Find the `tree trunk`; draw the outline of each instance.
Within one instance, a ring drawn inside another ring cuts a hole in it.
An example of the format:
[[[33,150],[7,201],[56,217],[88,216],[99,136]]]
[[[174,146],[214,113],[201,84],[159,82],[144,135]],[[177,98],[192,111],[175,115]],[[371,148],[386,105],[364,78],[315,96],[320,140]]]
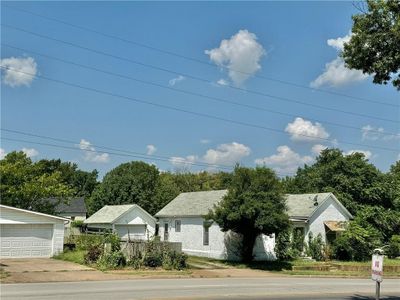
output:
[[[248,263],[252,261],[253,259],[253,250],[257,236],[257,234],[255,233],[247,233],[243,235],[242,252],[242,261]]]

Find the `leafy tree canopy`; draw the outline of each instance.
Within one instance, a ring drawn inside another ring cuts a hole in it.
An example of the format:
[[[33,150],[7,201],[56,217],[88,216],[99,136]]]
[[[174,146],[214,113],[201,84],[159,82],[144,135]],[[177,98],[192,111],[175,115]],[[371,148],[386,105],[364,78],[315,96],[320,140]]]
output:
[[[326,149],[317,157],[316,161],[313,165],[298,169],[295,177],[284,179],[284,185],[287,193],[306,193],[331,192],[335,194],[338,198],[352,214],[356,214],[359,209],[364,205],[376,205],[388,208],[394,208],[395,203],[392,194],[393,187],[387,176],[378,170],[374,165],[370,164],[363,154],[359,153],[355,153],[351,155],[345,155],[338,149]]]
[[[259,167],[254,169],[237,166],[234,171],[227,195],[215,209],[206,217],[213,220],[220,226],[223,231],[227,231],[231,230],[241,235],[243,239],[241,252],[243,261],[251,261],[253,257],[253,249],[257,236],[261,234],[270,234],[274,233],[278,234],[288,228],[289,224],[288,216],[286,210],[282,187],[280,182],[273,171],[264,167]]]
[[[0,182],[1,204],[47,213],[54,214],[54,204],[52,204],[45,198],[56,197],[54,198],[67,199],[75,193],[74,189],[63,181],[62,175],[59,171],[47,172],[43,172],[37,163],[33,163],[23,152],[10,152],[5,158],[0,161]]]
[[[373,82],[379,84],[385,84],[393,78],[392,83],[399,91],[400,89],[400,1],[396,0],[367,0],[368,7],[368,11],[353,16],[353,23],[351,40],[344,45],[344,50],[342,55],[346,64],[349,68],[361,70],[365,73],[372,74],[374,77]]]

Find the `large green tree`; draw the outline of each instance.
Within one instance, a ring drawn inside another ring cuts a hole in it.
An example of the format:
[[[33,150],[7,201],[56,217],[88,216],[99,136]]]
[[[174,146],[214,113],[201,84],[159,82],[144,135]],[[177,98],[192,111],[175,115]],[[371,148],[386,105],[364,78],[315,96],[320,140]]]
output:
[[[342,54],[347,67],[360,70],[368,74],[373,74],[373,82],[379,84],[387,84],[393,77],[392,84],[400,91],[400,0],[367,0],[368,10],[353,16],[353,20],[352,35],[350,41],[344,45],[344,50]]]
[[[387,176],[377,169],[373,164],[369,163],[362,153],[356,153],[349,155],[344,155],[340,149],[326,149],[316,158],[316,162],[312,165],[299,168],[295,176],[284,180],[284,185],[287,193],[306,193],[333,192],[338,198],[352,214],[356,214],[359,209],[364,205],[376,205],[388,208],[394,208],[395,203],[392,194],[393,187]]]
[[[63,181],[61,173],[56,171],[50,173],[42,172],[39,166],[31,161],[23,152],[10,152],[5,158],[0,161],[0,182],[1,204],[47,213],[53,214],[55,204],[50,202],[46,199],[53,197],[61,199],[67,199],[74,194],[75,191]]]
[[[147,211],[151,214],[155,214],[160,207],[156,200],[157,188],[159,185],[159,170],[153,165],[138,161],[133,161],[135,162],[124,163],[118,166],[106,174],[102,182],[94,191],[88,202],[88,210],[91,215],[105,205],[137,204]]]
[[[253,260],[253,250],[256,239],[260,234],[278,234],[286,230],[289,225],[289,219],[286,210],[285,202],[282,187],[280,181],[272,170],[264,167],[258,167],[254,169],[237,166],[234,171],[231,183],[228,189],[228,193],[220,203],[207,217],[216,222],[221,228],[225,232],[230,230],[242,236],[242,250],[241,248],[242,259],[247,262]]]

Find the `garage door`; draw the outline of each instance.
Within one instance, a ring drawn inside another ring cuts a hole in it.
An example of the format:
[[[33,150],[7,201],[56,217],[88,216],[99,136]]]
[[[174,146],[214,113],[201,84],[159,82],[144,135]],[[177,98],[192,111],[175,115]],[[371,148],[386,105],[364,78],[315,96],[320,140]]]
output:
[[[23,225],[0,225],[1,249],[0,257],[4,258],[29,257],[50,257],[52,253],[53,224],[42,224],[38,225],[28,224]]]
[[[128,240],[128,236],[131,240],[145,240],[147,239],[146,230],[146,225],[116,225],[115,228],[118,234],[121,238],[123,240]]]

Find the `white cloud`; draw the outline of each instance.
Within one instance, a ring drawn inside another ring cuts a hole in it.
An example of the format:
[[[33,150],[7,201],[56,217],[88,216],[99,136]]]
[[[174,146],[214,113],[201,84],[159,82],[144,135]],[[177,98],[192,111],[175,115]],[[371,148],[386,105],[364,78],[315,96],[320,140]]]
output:
[[[179,75],[179,76],[170,80],[169,81],[169,85],[172,86],[173,86],[182,81],[186,79],[187,78],[181,75]]]
[[[33,57],[21,58],[11,57],[9,58],[1,59],[0,64],[2,68],[3,76],[3,83],[11,87],[26,86],[30,86],[30,85],[34,78],[37,73],[37,64]]]
[[[266,165],[267,167],[271,167],[277,172],[283,175],[290,174],[294,173],[297,169],[299,167],[312,162],[313,158],[310,156],[302,156],[289,148],[287,145],[277,147],[277,154],[272,155],[267,157],[256,159],[255,162],[258,165]]]
[[[211,50],[205,50],[205,54],[209,55],[211,61],[217,65],[228,69],[228,74],[230,78],[236,85],[240,85],[259,70],[261,69],[260,60],[266,53],[262,45],[258,43],[256,35],[246,30],[240,30],[229,39],[225,39],[221,41],[219,48],[215,48]],[[219,80],[219,85],[226,82]]]
[[[151,145],[147,145],[146,147],[147,151],[147,155],[151,155],[155,153],[157,150],[157,148],[153,145],[149,144]]]
[[[324,150],[328,148],[327,146],[321,144],[317,144],[313,146],[312,147],[311,152],[316,155],[318,155]]]
[[[326,63],[325,67],[324,72],[320,75],[313,81],[310,84],[311,87],[316,88],[323,86],[328,86],[337,87],[342,86],[356,82],[362,81],[368,77],[368,75],[359,70],[354,69],[350,69],[346,67],[343,59],[339,56],[330,62]],[[334,39],[328,39],[327,44],[332,47],[339,51],[343,51],[344,47],[344,44],[350,40],[351,36],[349,33],[348,35]]]
[[[217,82],[218,85],[224,86],[228,86],[229,84],[230,83],[226,80],[221,78],[221,80],[220,78]]]
[[[249,155],[251,151],[249,147],[239,143],[234,142],[229,144],[223,144],[219,145],[216,149],[209,149],[203,157],[203,159],[206,163],[213,164],[219,164],[230,165],[239,162],[243,158]]]
[[[198,157],[193,155],[188,155],[190,156],[182,157],[171,157],[169,160],[172,164],[173,165],[177,167],[182,167],[187,168],[191,166],[198,161]]]
[[[98,153],[95,149],[91,144],[90,142],[84,139],[81,139],[79,146],[80,149],[85,151],[84,159],[87,161],[92,162],[101,163],[105,163],[109,162],[109,154],[107,153]]]
[[[0,160],[5,158],[6,154],[7,155],[6,151],[2,148],[0,148]]]
[[[325,139],[329,137],[329,134],[321,124],[317,122],[314,124],[310,121],[304,119],[298,116],[293,122],[288,124],[284,131],[288,132],[291,136],[292,141],[314,141],[317,139]]]
[[[208,139],[201,139],[200,142],[202,144],[209,144],[211,141]]]
[[[193,155],[189,155],[185,157],[171,157],[170,161],[173,165],[181,167],[187,167],[195,163],[204,163],[212,165],[225,165],[227,166],[232,165],[238,162],[243,158],[249,155],[251,151],[249,147],[239,143],[233,142],[232,143],[219,145],[216,149],[208,149],[203,156]]]
[[[30,158],[38,155],[39,153],[36,149],[32,148],[22,148],[22,153],[23,151],[26,155],[26,156]]]
[[[396,134],[387,134],[384,129],[383,127],[375,127],[370,125],[366,125],[361,128],[362,136],[362,140],[374,140],[372,141],[381,140],[388,141],[392,140],[396,140],[400,139],[400,133]]]
[[[344,49],[344,44],[349,42],[351,38],[351,33],[350,33],[343,37],[339,37],[336,39],[329,39],[327,40],[327,44],[332,47],[339,51],[343,51]]]
[[[350,150],[346,152],[345,155],[351,155],[356,153],[360,153],[364,154],[365,158],[368,159],[372,157],[372,153],[370,151],[360,150]]]

